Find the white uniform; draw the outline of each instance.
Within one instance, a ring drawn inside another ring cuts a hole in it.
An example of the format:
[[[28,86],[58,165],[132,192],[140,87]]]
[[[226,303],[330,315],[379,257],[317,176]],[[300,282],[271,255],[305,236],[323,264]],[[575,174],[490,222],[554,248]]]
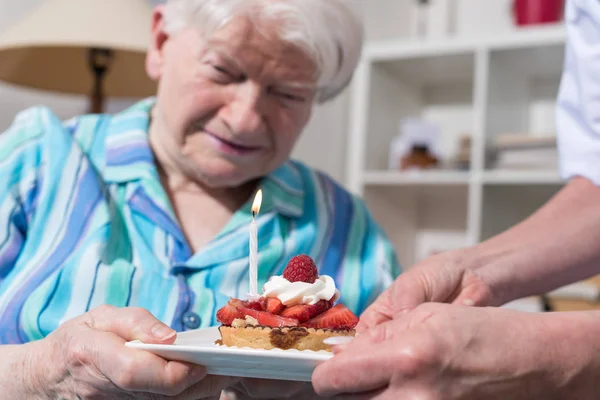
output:
[[[584,176],[600,186],[600,0],[568,0],[566,5],[565,20],[567,31],[567,38],[564,69],[557,101],[557,129],[561,175],[565,178],[569,179],[575,176]]]

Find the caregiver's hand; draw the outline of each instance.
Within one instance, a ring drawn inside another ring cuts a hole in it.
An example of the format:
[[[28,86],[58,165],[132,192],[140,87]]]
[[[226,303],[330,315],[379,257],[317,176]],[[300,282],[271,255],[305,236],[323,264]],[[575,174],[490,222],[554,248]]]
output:
[[[34,372],[42,398],[129,399],[133,398],[146,399],[189,399],[218,398],[221,390],[237,381],[232,378],[208,376],[204,367],[177,361],[169,361],[145,351],[129,348],[124,345],[126,341],[139,340],[149,343],[173,343],[177,333],[156,319],[146,310],[139,308],[117,308],[109,306],[102,306],[62,325],[46,338],[36,343],[38,364],[31,367],[44,370]]]
[[[366,399],[443,399],[447,400],[470,399],[504,400],[555,399],[597,399],[597,377],[600,370],[600,338],[600,315],[596,312],[548,313],[527,313],[498,308],[485,308],[429,303],[417,307],[394,320],[386,322],[358,336],[350,344],[335,349],[336,356],[317,367],[313,375],[313,385],[320,395],[354,394],[349,398]]]
[[[460,249],[432,256],[418,263],[399,276],[387,290],[383,292],[375,302],[361,315],[357,330],[361,332],[385,322],[393,319],[398,315],[426,302],[435,302],[482,306],[492,304],[492,289],[478,275],[470,265],[472,259],[469,253],[471,249]]]

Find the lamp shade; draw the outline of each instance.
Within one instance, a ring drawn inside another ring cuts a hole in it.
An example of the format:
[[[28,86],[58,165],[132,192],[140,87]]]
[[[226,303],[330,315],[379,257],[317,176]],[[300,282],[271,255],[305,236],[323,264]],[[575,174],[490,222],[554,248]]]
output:
[[[104,95],[114,97],[145,97],[155,93],[156,85],[146,74],[144,67],[145,56],[150,40],[152,6],[145,0],[43,0],[42,4],[31,13],[0,34],[0,80],[39,89],[72,94],[89,94],[94,84],[94,77],[88,62],[89,49],[99,48],[112,50],[113,57],[103,83]]]

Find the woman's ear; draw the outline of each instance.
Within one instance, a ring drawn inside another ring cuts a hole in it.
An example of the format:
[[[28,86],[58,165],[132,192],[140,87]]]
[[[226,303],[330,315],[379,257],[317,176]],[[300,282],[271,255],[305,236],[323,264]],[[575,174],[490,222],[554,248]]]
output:
[[[164,29],[164,5],[159,5],[153,10],[151,33],[151,43],[150,43],[146,58],[146,71],[150,78],[154,80],[157,80],[161,77],[163,64],[163,47],[169,36]]]

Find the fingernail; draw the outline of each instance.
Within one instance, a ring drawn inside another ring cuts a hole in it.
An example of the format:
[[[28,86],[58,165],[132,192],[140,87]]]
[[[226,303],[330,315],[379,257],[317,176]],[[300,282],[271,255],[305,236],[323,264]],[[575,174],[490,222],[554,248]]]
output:
[[[463,305],[468,306],[474,306],[475,303],[474,302],[472,299],[466,299],[462,301]]]
[[[345,345],[337,345],[331,346],[331,350],[334,355],[337,354],[338,354],[346,350],[347,347],[348,349],[348,344],[343,344]]]
[[[333,336],[335,337],[330,337],[323,340],[323,343],[330,345],[342,345],[350,343],[355,338],[352,336]]]
[[[158,324],[153,327],[152,331],[152,335],[158,339],[162,340],[166,340],[171,338],[176,335],[176,331],[167,326],[163,324]]]

